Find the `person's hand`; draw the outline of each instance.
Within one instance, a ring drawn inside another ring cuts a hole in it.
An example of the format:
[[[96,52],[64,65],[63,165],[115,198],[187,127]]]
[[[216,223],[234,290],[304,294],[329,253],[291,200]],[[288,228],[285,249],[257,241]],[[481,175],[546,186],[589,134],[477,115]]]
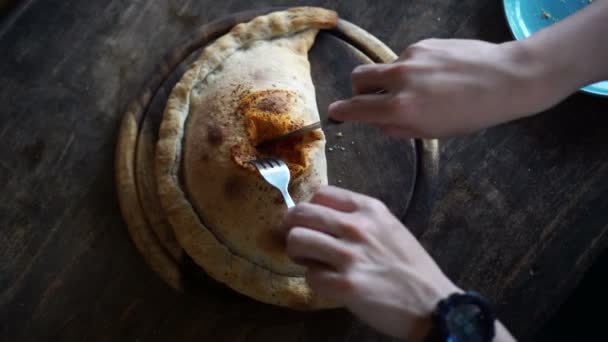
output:
[[[422,339],[429,331],[431,313],[440,300],[459,290],[441,271],[425,250],[397,218],[378,200],[335,187],[324,187],[315,194],[309,203],[301,203],[287,212],[284,225],[289,229],[287,235],[287,251],[290,258],[307,266],[306,280],[311,288],[320,295],[342,304],[372,326],[388,334],[413,341]]]
[[[330,104],[329,111],[330,116],[341,121],[362,121],[378,126],[388,134],[409,137],[442,137],[463,134],[541,111],[553,105],[575,89],[579,85],[550,79],[557,76],[548,72],[548,61],[540,61],[529,54],[525,44],[518,42],[495,44],[474,40],[442,39],[428,39],[412,45],[406,49],[398,60],[390,64],[368,64],[357,67],[352,74],[353,98]]]

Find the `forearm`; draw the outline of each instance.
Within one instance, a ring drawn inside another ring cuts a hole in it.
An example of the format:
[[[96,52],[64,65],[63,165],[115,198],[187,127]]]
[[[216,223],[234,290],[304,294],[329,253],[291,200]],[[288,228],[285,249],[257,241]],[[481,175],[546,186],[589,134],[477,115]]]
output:
[[[547,81],[549,86],[560,84],[565,88],[561,91],[575,90],[585,85],[608,78],[608,0],[597,0],[586,8],[522,41],[522,46],[533,56]]]
[[[568,18],[540,31],[529,38],[519,42],[510,43],[516,49],[520,50],[519,57],[533,61],[531,67],[524,71],[538,74],[539,82],[538,88],[555,90],[556,100],[585,85],[599,81],[608,79],[608,0],[596,0],[591,5]],[[503,325],[497,320],[495,342],[516,341]]]

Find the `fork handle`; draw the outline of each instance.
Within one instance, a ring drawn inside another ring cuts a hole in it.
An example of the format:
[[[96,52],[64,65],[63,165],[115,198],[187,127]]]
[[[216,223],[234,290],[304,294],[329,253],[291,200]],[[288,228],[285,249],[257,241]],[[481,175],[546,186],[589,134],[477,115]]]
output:
[[[284,199],[288,209],[295,206],[295,204],[287,189],[284,189],[280,191]]]

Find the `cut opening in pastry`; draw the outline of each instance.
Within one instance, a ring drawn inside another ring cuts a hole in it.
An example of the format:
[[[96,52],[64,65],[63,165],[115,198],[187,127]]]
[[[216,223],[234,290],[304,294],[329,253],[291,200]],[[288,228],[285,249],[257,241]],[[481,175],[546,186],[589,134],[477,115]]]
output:
[[[242,167],[255,171],[248,162],[261,156],[269,156],[278,158],[286,162],[290,170],[291,176],[295,178],[305,172],[309,165],[307,150],[313,147],[314,142],[322,139],[321,133],[317,130],[283,140],[261,148],[255,148],[259,145],[300,128],[306,124],[301,120],[295,119],[296,116],[292,113],[297,96],[296,92],[285,90],[270,89],[257,91],[247,94],[241,99],[237,110],[239,114],[244,116],[244,120],[247,137],[240,145],[234,146],[232,152],[234,161]]]

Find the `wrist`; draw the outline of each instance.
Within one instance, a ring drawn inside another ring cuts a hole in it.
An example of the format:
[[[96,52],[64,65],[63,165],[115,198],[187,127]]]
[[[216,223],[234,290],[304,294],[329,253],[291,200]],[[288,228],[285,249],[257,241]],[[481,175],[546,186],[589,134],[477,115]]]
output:
[[[534,114],[547,109],[557,103],[564,97],[577,89],[578,85],[574,77],[566,69],[558,59],[547,57],[545,51],[527,38],[526,40],[512,41],[501,44],[504,53],[507,57],[506,62],[511,81],[508,92],[510,96],[507,103],[513,104],[512,112],[515,119]]]
[[[424,315],[419,318],[415,324],[416,329],[407,337],[407,341],[426,341],[431,334],[435,326],[433,319],[433,314],[435,311],[439,302],[447,298],[451,295],[458,293],[459,294],[464,293],[464,291],[453,284],[450,280],[446,278],[446,282],[435,282],[440,285],[433,287],[431,291],[432,295],[429,295],[428,306],[425,310]]]
[[[537,62],[536,64],[544,66],[545,76],[551,82],[548,87],[558,87],[567,95],[586,85],[608,78],[608,69],[606,65],[608,54],[606,47],[608,43],[605,33],[608,28],[608,1],[597,1],[586,8],[558,22],[535,33],[531,36],[521,41],[522,45],[527,49]]]
[[[586,84],[585,75],[577,67],[581,61],[571,59],[570,54],[563,54],[564,47],[560,44],[560,51],[556,51],[552,44],[543,37],[539,35],[528,38],[518,42],[518,48],[521,52],[521,55],[529,60],[528,65],[532,77],[540,83],[536,86],[542,86],[543,89],[554,89],[562,92],[566,90],[570,93],[575,91]]]

